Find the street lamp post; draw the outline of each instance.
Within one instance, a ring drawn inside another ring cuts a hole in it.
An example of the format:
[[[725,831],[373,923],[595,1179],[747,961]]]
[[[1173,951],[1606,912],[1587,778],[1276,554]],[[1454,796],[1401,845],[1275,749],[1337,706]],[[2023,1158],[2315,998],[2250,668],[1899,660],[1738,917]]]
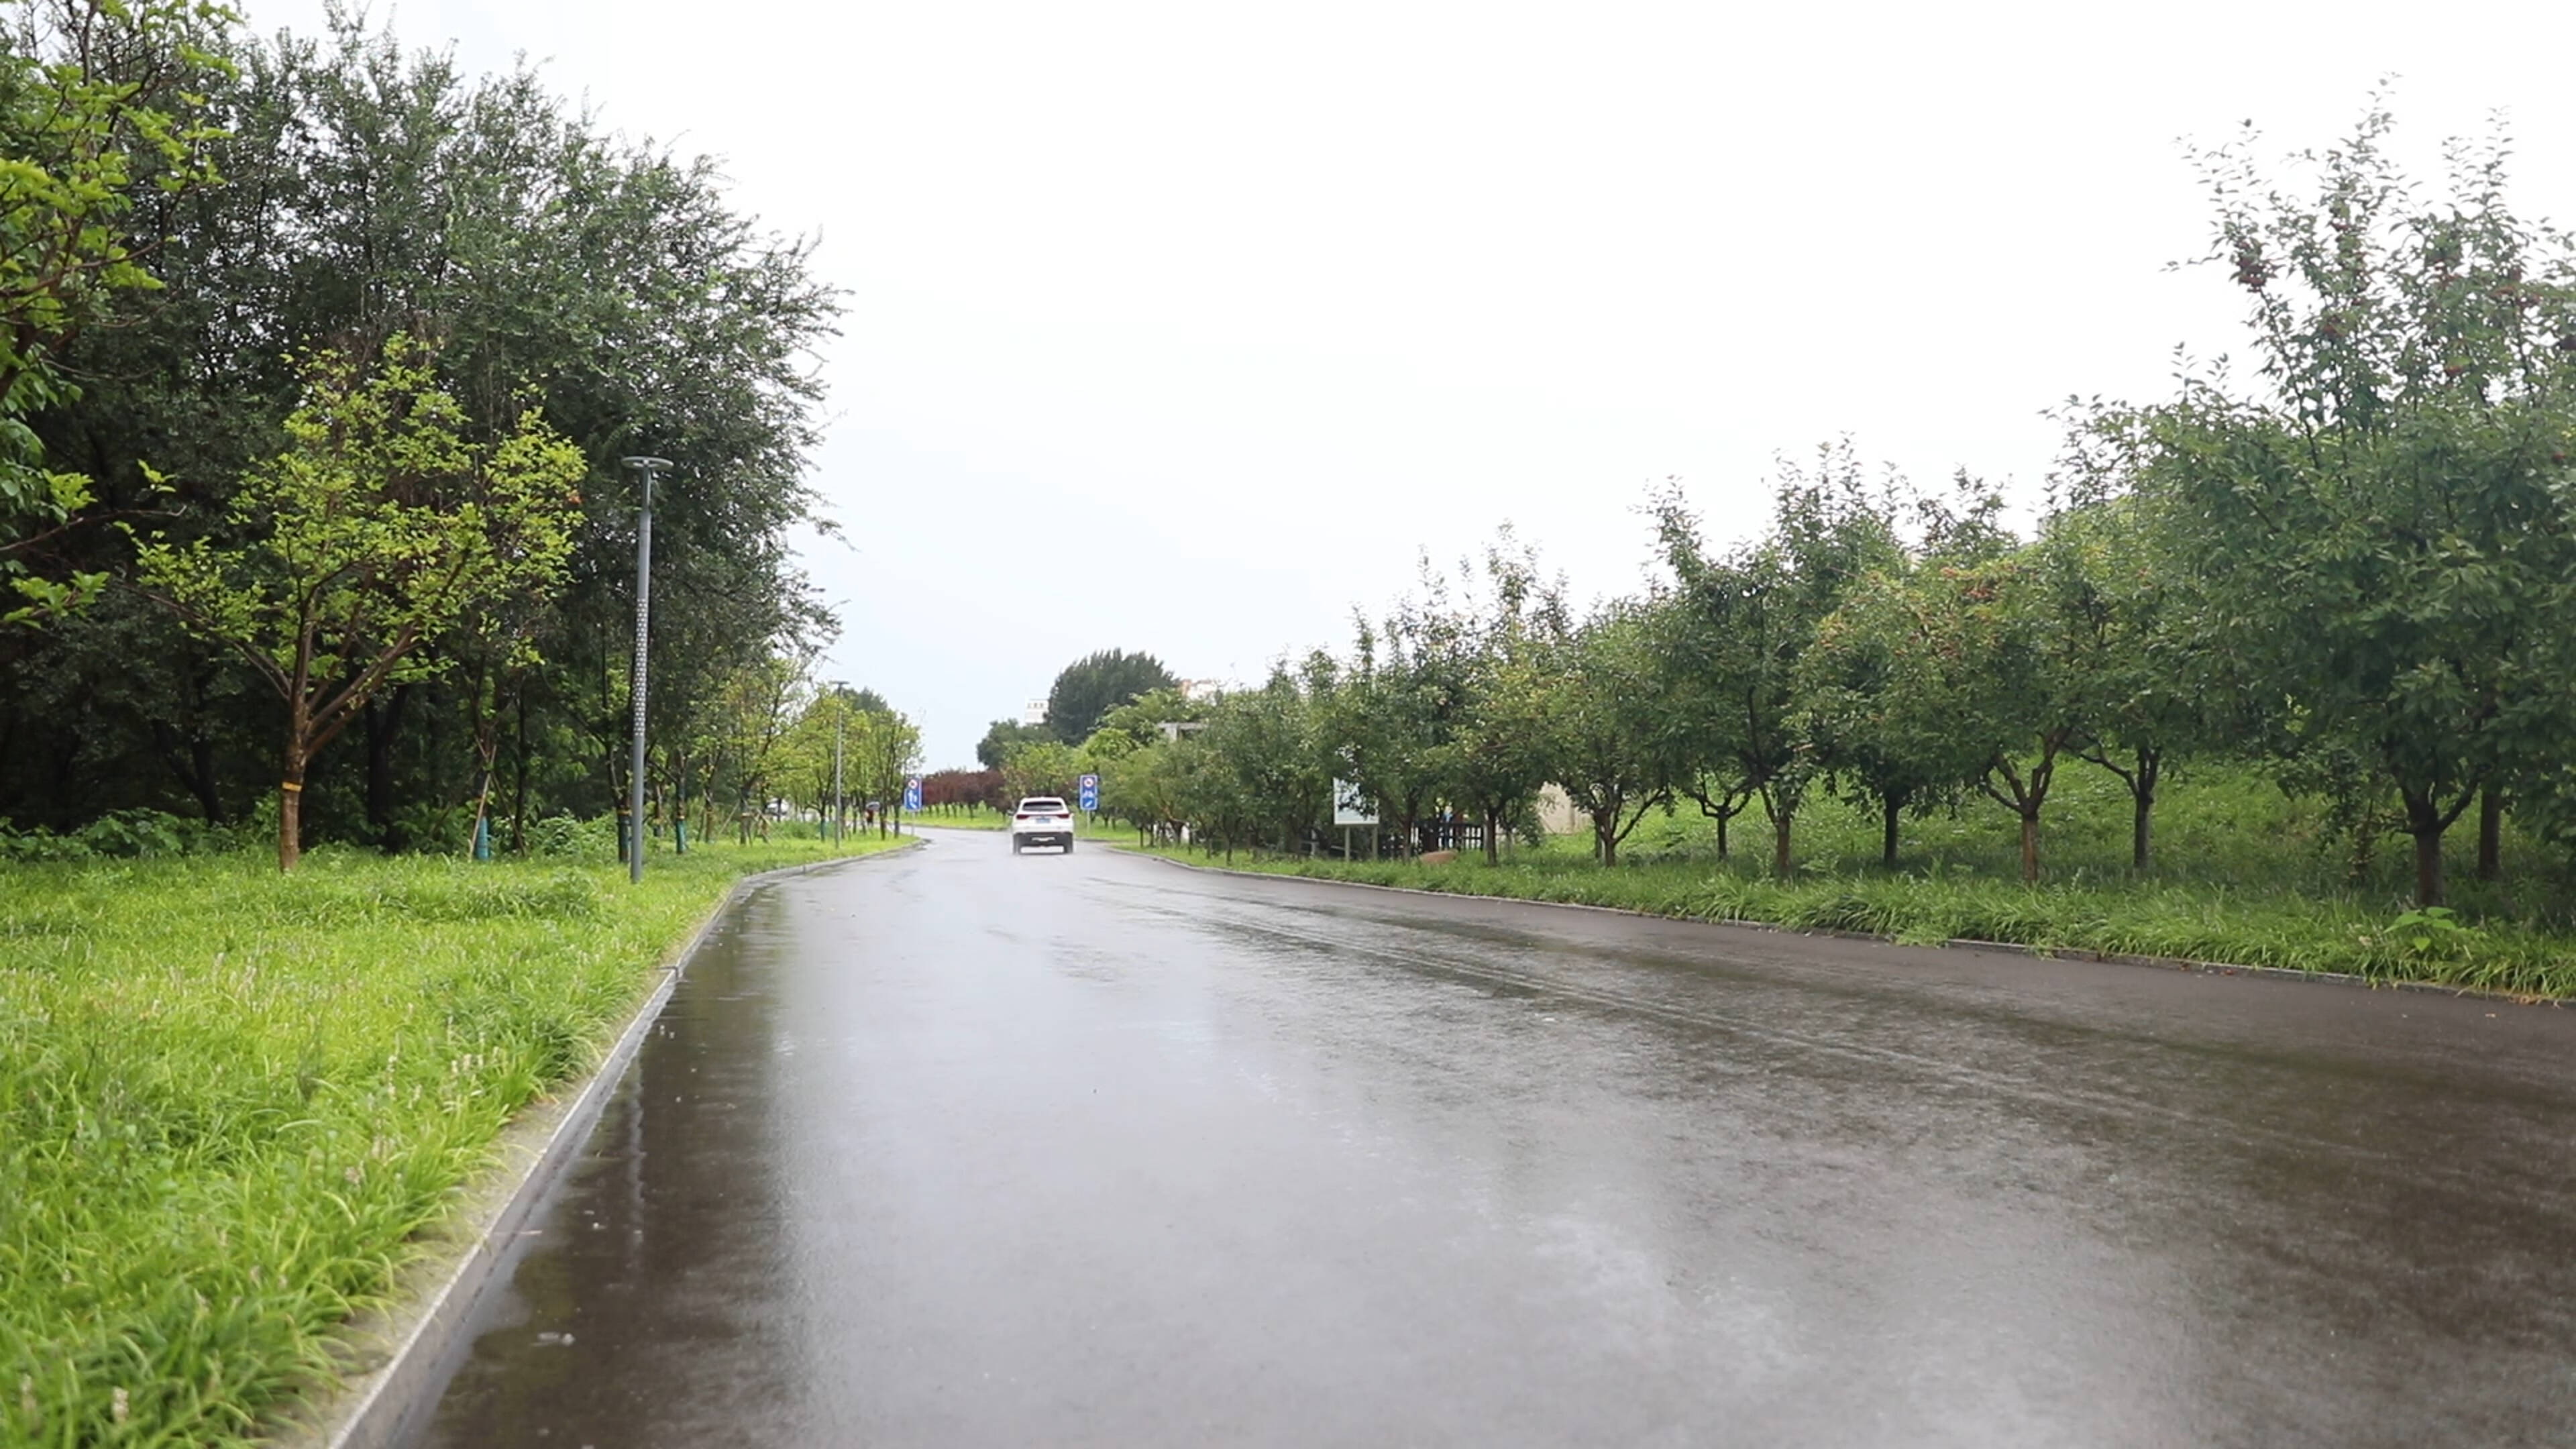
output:
[[[649,579],[651,563],[652,493],[656,476],[674,466],[662,458],[637,456],[621,459],[623,465],[636,470],[641,480],[635,589],[634,651],[631,684],[632,710],[629,809],[627,840],[631,883],[642,882],[645,847],[644,809],[645,789],[647,678],[647,647],[649,635]]]

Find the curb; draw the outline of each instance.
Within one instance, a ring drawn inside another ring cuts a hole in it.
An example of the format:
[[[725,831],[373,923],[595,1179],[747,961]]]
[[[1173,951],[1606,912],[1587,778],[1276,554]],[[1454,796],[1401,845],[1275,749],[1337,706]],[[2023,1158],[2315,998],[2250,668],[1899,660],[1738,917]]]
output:
[[[1930,948],[1955,948],[2011,954],[2044,959],[2063,959],[2209,974],[2275,978],[2363,988],[2424,993],[2529,1006],[2566,1007],[2566,1000],[2424,981],[2374,978],[2354,973],[2108,952],[2072,947],[2046,947],[1951,937]],[[1758,931],[1893,945],[1906,944],[1889,935],[1830,929],[1801,929],[1759,920],[1671,915],[1631,908],[1399,886],[1283,872],[1254,871],[1193,863],[1124,846],[1112,848],[1187,870],[1254,879],[1303,881],[1338,887],[1466,901],[1490,901]]]
[[[497,1142],[498,1170],[467,1186],[464,1210],[435,1229],[442,1240],[471,1244],[424,1296],[408,1296],[390,1311],[360,1315],[343,1332],[364,1359],[373,1345],[385,1345],[383,1359],[365,1373],[345,1380],[330,1397],[293,1415],[267,1442],[289,1449],[388,1449],[401,1443],[430,1404],[466,1325],[515,1245],[519,1232],[575,1158],[686,969],[716,927],[752,889],[812,872],[901,856],[927,843],[918,840],[871,854],[807,863],[739,878],[660,968],[662,976],[587,1078],[525,1108]]]

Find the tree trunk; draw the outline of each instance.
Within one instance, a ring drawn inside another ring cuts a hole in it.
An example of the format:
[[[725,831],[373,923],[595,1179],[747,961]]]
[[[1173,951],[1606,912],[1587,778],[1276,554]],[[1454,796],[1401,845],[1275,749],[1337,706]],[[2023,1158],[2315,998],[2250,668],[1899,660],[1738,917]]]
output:
[[[2401,787],[2401,797],[2405,805],[2407,833],[2414,839],[2416,863],[2416,905],[2421,908],[2444,904],[2445,880],[2443,850],[2445,833],[2457,813],[2445,818],[2433,796]]]
[[[1718,857],[1722,861],[1729,859],[1729,841],[1728,834],[1729,816],[1720,813],[1716,818],[1717,835],[1716,840]]]
[[[2443,850],[2443,831],[2439,826],[2414,833],[2416,864],[2416,903],[2419,908],[2442,904],[2445,892]]]
[[[2481,792],[2479,808],[2477,878],[2482,881],[2493,882],[2501,879],[2501,828],[2504,811],[2501,795],[2495,788],[2489,787]]]
[[[1882,866],[1892,871],[1896,866],[1898,857],[1901,814],[1905,801],[1901,795],[1890,795],[1882,798]]]
[[[1596,858],[1605,867],[1615,867],[1618,846],[1616,823],[1619,812],[1615,809],[1606,813],[1593,811],[1592,819],[1596,842]]]
[[[2152,868],[2152,814],[2157,794],[2162,752],[2140,749],[2136,755],[2136,771],[2130,782],[2133,795],[2133,872],[2145,874]]]
[[[1775,835],[1773,869],[1776,876],[1784,880],[1790,878],[1793,872],[1792,837],[1795,810],[1783,808],[1774,814],[1773,821]]]
[[[1498,811],[1488,807],[1483,813],[1485,854],[1489,866],[1498,866],[1500,862]]]
[[[2034,813],[2027,813],[2022,816],[2021,829],[2021,848],[2023,877],[2026,883],[2035,883],[2039,875],[2039,817]]]
[[[514,756],[515,773],[511,851],[513,855],[523,857],[528,853],[525,825],[527,806],[529,777],[526,691],[523,686],[517,697]]]
[[[688,764],[685,752],[675,750],[672,754],[673,798],[669,811],[675,855],[685,855],[687,848],[689,802],[686,790],[688,779]]]
[[[291,872],[300,860],[301,805],[307,762],[299,719],[295,738],[290,741],[284,759],[280,790],[279,861],[281,872]]]

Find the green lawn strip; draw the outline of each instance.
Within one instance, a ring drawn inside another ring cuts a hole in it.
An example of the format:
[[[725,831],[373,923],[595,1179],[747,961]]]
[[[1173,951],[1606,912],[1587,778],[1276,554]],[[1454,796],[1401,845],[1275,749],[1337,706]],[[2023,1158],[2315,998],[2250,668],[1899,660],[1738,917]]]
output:
[[[1457,894],[1611,907],[1683,919],[1753,922],[1803,930],[1854,931],[1922,945],[1963,938],[2036,947],[2353,974],[2379,981],[2417,981],[2538,999],[2576,996],[2576,937],[2508,921],[2486,921],[2418,949],[2390,924],[2399,910],[2347,896],[2317,897],[2196,882],[2074,882],[2037,885],[1961,874],[1853,872],[1774,880],[1754,874],[1739,862],[1657,860],[1604,869],[1560,845],[1491,867],[1476,856],[1441,865],[1235,854],[1233,859],[1163,846],[1151,852],[1189,863]]]
[[[952,814],[943,809],[935,809],[919,814],[905,817],[906,825],[930,828],[999,831],[1009,826],[1010,818],[1008,814],[978,809],[959,810]]]
[[[1013,821],[1009,814],[977,811],[951,816],[932,812],[906,818],[907,825],[938,829],[963,829],[999,832],[1008,828]],[[1119,823],[1098,817],[1077,815],[1076,833],[1077,839],[1133,842],[1138,832]]]
[[[247,1444],[270,1405],[330,1374],[330,1334],[355,1310],[381,1300],[420,1233],[490,1159],[495,1140],[515,1111],[589,1070],[650,987],[655,969],[743,874],[829,858],[817,841],[787,841],[656,854],[640,888],[613,862],[470,862],[318,850],[289,878],[255,855],[0,867],[0,1444]],[[904,844],[868,836],[850,854]]]

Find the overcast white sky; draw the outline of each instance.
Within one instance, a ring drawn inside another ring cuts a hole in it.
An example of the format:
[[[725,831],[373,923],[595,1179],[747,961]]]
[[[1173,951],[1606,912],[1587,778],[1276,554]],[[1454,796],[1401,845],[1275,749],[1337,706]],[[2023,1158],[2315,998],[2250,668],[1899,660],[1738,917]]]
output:
[[[2177,139],[2224,140],[2251,119],[2279,150],[2328,142],[2359,116],[2374,80],[2393,73],[2404,147],[2431,180],[2439,141],[2504,108],[2519,140],[2521,208],[2576,223],[2576,8],[2557,4],[1751,5],[1366,2],[671,4],[651,0],[414,0],[373,8],[411,45],[451,45],[478,70],[527,55],[614,128],[724,158],[739,204],[781,231],[819,236],[818,270],[849,293],[844,335],[823,360],[833,419],[813,475],[850,542],[816,542],[807,563],[848,624],[827,673],[876,688],[924,723],[931,765],[967,763],[986,722],[1041,694],[1060,665],[1098,647],[1152,650],[1183,676],[1255,680],[1280,652],[1343,643],[1353,603],[1378,608],[1407,586],[1418,550],[1454,561],[1508,519],[1588,596],[1633,589],[1648,557],[1638,505],[1650,481],[1677,474],[1722,536],[1760,525],[1771,458],[1841,434],[1928,484],[1960,466],[2034,490],[2056,448],[2042,410],[2072,393],[2160,396],[2178,343],[2212,354],[2238,345],[2236,295],[2216,273],[2163,268],[2202,249],[2208,216]],[[255,27],[316,28],[322,0],[248,0]]]

